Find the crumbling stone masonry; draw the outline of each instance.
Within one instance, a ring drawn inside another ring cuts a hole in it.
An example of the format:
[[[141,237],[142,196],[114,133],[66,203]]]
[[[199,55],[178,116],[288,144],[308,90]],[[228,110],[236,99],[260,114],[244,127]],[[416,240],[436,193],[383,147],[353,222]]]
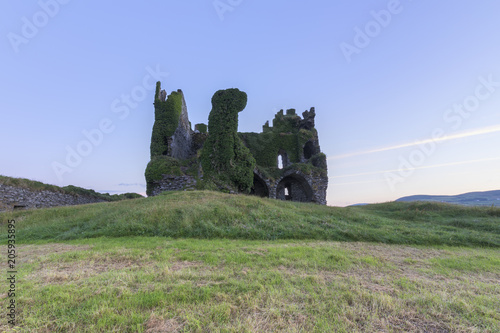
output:
[[[186,104],[181,89],[167,96],[158,81],[155,96],[155,123],[153,127],[151,146],[151,160],[146,169],[147,195],[156,195],[164,191],[195,189],[208,189],[225,191],[231,193],[247,193],[258,196],[286,200],[326,204],[326,193],[328,182],[326,157],[320,150],[318,135],[315,125],[315,108],[303,112],[301,117],[292,109],[279,111],[275,116],[271,127],[267,121],[261,133],[237,133],[238,113],[245,108],[247,97],[245,93],[235,89],[220,90],[213,95],[208,130],[206,124],[196,124],[194,132],[189,121]]]
[[[0,211],[7,211],[21,209],[47,208],[52,207],[86,204],[100,202],[104,202],[105,200],[82,195],[62,193],[45,190],[37,191],[8,185],[0,184]]]

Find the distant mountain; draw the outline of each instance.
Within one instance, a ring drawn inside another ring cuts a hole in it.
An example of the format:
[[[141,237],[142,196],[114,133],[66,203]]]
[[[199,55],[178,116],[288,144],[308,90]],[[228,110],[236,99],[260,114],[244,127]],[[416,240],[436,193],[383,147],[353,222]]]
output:
[[[458,195],[416,195],[404,197],[398,199],[395,201],[402,201],[406,202],[411,201],[431,201],[448,203],[464,205],[471,206],[500,206],[500,190],[494,190],[496,191],[475,192],[471,192]]]

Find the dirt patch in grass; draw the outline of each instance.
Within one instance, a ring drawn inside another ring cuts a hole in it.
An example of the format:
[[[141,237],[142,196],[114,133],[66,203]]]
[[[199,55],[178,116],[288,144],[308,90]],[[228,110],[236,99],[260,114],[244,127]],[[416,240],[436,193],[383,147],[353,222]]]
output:
[[[357,257],[372,256],[384,264],[388,265],[386,270],[391,271],[391,275],[397,274],[401,277],[405,277],[411,280],[418,280],[427,283],[447,284],[453,281],[467,282],[469,279],[475,282],[490,283],[498,283],[500,280],[500,274],[489,272],[462,272],[456,275],[444,276],[435,271],[430,263],[429,259],[465,255],[470,255],[471,250],[455,251],[451,251],[444,249],[421,248],[406,246],[381,244],[359,243],[336,243],[337,245],[341,244],[342,248],[347,249],[354,252]],[[357,269],[352,270],[349,274],[353,274],[359,276],[366,275],[368,269],[364,268],[357,273]],[[376,268],[376,274],[384,273],[384,269]]]
[[[88,251],[92,247],[85,245],[49,244],[43,245],[23,245],[19,246],[19,265],[34,263],[39,263],[38,267],[30,274],[26,276],[26,280],[34,280],[42,282],[44,284],[59,284],[73,282],[91,277],[111,271],[130,270],[130,271],[144,269],[152,267],[158,263],[157,261],[144,259],[130,254],[127,249],[111,253],[90,253],[88,257],[78,258],[71,260],[66,259],[59,261],[54,259],[52,255],[56,255],[71,252]],[[202,267],[204,263],[189,261],[175,261],[169,263],[168,271],[175,273],[180,272],[186,269]]]
[[[289,314],[282,313],[278,315],[267,309],[260,309],[247,314],[239,319],[246,331],[251,332],[306,332],[311,331],[312,327],[308,323],[307,316],[300,313]]]
[[[167,333],[180,332],[183,326],[183,323],[181,323],[175,319],[164,319],[160,318],[153,314],[148,320],[146,324],[146,329],[145,333]]]
[[[374,328],[378,331],[385,332],[391,331],[398,332],[407,332],[430,333],[438,333],[461,332],[468,332],[467,330],[455,329],[450,328],[449,323],[443,322],[443,318],[437,318],[432,320],[418,313],[408,312],[409,313],[389,314],[383,318],[375,320],[373,324]]]
[[[176,261],[178,262],[174,262],[169,268],[169,270],[176,272],[184,269],[200,267],[204,264],[203,263],[190,261]]]
[[[402,266],[410,264],[418,266],[421,261],[449,254],[447,250],[443,250],[428,248],[422,249],[414,247],[395,245],[380,244],[360,243],[342,243],[342,248],[345,249],[351,250],[359,256],[365,256],[369,255],[375,257],[383,262],[386,262],[394,264],[398,266],[402,265]]]
[[[131,270],[143,268],[149,264],[138,261],[122,260],[119,258],[108,258],[104,260],[94,261],[81,260],[61,263],[47,262],[41,263],[38,269],[33,273],[27,276],[26,279],[31,280],[40,280],[44,283],[49,284],[57,284],[77,281],[81,279],[85,279],[94,276],[110,271],[115,271],[127,269]]]
[[[76,251],[80,251],[89,250],[91,247],[88,245],[74,245],[55,243],[50,244],[38,245],[17,245],[18,255],[16,261],[18,267],[24,264],[29,264],[38,261],[47,257],[53,254],[59,254],[67,252]]]

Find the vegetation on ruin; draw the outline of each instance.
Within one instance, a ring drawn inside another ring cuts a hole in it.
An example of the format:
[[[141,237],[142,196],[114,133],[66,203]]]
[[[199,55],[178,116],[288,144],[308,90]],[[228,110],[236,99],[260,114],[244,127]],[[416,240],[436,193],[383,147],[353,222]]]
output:
[[[199,165],[196,157],[185,160],[181,160],[168,156],[156,156],[151,159],[146,168],[145,175],[147,182],[147,195],[151,195],[153,188],[153,182],[161,180],[164,175],[179,176],[188,175],[198,180],[198,171]]]
[[[315,129],[309,130],[303,129],[299,129],[300,117],[296,115],[294,110],[290,108],[285,116],[282,110],[277,113],[273,121],[273,127],[268,127],[261,133],[239,133],[239,135],[249,149],[256,160],[257,165],[262,168],[273,168],[277,167],[277,158],[280,151],[286,152],[288,160],[292,163],[299,163],[303,148],[307,142],[317,138],[317,132]],[[318,153],[312,157],[310,162],[319,168],[323,168],[322,173],[326,174],[326,156],[324,163],[322,160],[324,154]],[[309,175],[312,169],[307,169]]]
[[[198,165],[195,172],[196,188],[200,190],[213,190],[228,193],[250,193],[253,186],[254,172],[256,168],[260,174],[272,180],[277,180],[289,169],[298,170],[307,175],[326,178],[327,174],[326,156],[317,149],[317,132],[313,127],[314,122],[307,112],[304,120],[297,115],[295,109],[288,109],[285,115],[282,109],[275,115],[272,128],[267,122],[263,129],[263,133],[238,133],[238,113],[245,108],[247,101],[247,94],[234,88],[217,91],[212,98],[212,109],[209,116],[208,128],[203,122],[195,125],[196,130],[191,136],[191,151],[197,152]],[[155,119],[151,142],[151,160],[146,169],[147,194],[151,195],[156,182],[161,180],[164,174],[179,176],[185,174],[179,167],[184,161],[158,157],[171,155],[172,136],[177,128],[182,110],[182,92],[172,92],[163,102],[161,83],[157,82],[155,97]],[[289,163],[282,169],[278,168],[278,154],[283,154]],[[302,155],[306,157],[307,163],[300,163]]]
[[[281,169],[277,167],[265,167],[257,166],[257,170],[262,176],[266,178],[274,181],[278,179],[283,176],[283,174],[289,170],[297,170],[301,172],[306,175],[319,176],[323,177],[327,177],[327,170],[313,166],[310,160],[306,163],[299,163],[288,166]]]
[[[435,203],[393,203],[341,208],[203,191],[180,192],[129,201],[0,213],[0,239],[6,244],[6,220],[16,219],[17,252],[18,327],[10,328],[5,320],[0,323],[0,332],[149,332],[164,331],[299,332],[437,331],[442,332],[498,332],[500,299],[500,208],[466,207]],[[8,298],[2,297],[0,306],[6,309]]]
[[[151,195],[151,192],[153,188],[153,181],[158,181],[162,179],[164,175],[175,175],[179,176],[183,174],[180,168],[180,162],[178,159],[168,156],[153,156],[146,168],[145,172],[145,176],[147,184],[147,195]]]
[[[288,160],[292,163],[299,162],[299,145],[297,140],[297,136],[291,133],[281,133],[273,131],[261,133],[240,133],[240,136],[255,157],[257,165],[264,167],[276,167],[278,162],[278,153],[282,148],[287,154]]]
[[[204,178],[203,182],[208,188],[212,188],[211,183],[218,189],[248,193],[253,185],[253,171],[255,167],[255,160],[250,151],[243,143],[237,133],[238,123],[238,113],[245,108],[247,101],[247,94],[236,89],[218,90],[212,97],[212,109],[209,116],[208,130],[210,134],[204,144],[201,153],[201,163],[203,170]]]
[[[155,122],[153,127],[150,150],[151,157],[162,155],[166,155],[168,151],[168,144],[167,139],[173,135],[178,126],[180,117],[182,110],[182,93],[174,91],[167,97],[166,101],[161,101],[159,95],[160,97],[161,84],[157,81],[154,105],[155,109]]]
[[[204,134],[208,132],[208,127],[207,125],[203,123],[200,123],[195,125],[195,129],[199,131],[200,133],[204,133]]]

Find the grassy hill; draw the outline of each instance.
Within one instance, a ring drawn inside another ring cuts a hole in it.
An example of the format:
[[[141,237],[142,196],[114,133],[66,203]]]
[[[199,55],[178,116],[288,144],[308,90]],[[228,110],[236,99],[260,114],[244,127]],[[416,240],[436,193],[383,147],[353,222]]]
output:
[[[442,195],[418,195],[403,197],[395,201],[399,201],[403,202],[420,201],[427,201],[438,202],[471,206],[500,206],[500,190],[495,191],[471,192],[458,195],[448,195],[450,196]]]
[[[398,202],[357,207],[336,208],[204,191],[169,193],[156,197],[78,206],[0,213],[0,241],[6,245],[6,223],[13,218],[16,222],[17,258],[17,327],[10,327],[5,320],[0,322],[0,331],[11,332],[369,332],[377,331],[446,332],[500,332],[500,208],[469,207],[427,202],[408,203]],[[0,290],[0,307],[6,308],[10,298]]]
[[[292,239],[309,239],[347,241],[362,241],[398,244],[475,246],[500,247],[500,208],[473,208],[435,203],[393,203],[353,207],[339,208],[308,204],[288,202],[242,195],[232,195],[207,191],[190,192],[171,192],[155,197],[116,202],[9,213],[4,215],[4,219],[18,219],[17,233],[22,241],[47,240],[65,240],[101,237],[148,236],[205,238],[206,239],[219,238],[265,240]],[[0,236],[0,240],[6,238],[5,234]]]

